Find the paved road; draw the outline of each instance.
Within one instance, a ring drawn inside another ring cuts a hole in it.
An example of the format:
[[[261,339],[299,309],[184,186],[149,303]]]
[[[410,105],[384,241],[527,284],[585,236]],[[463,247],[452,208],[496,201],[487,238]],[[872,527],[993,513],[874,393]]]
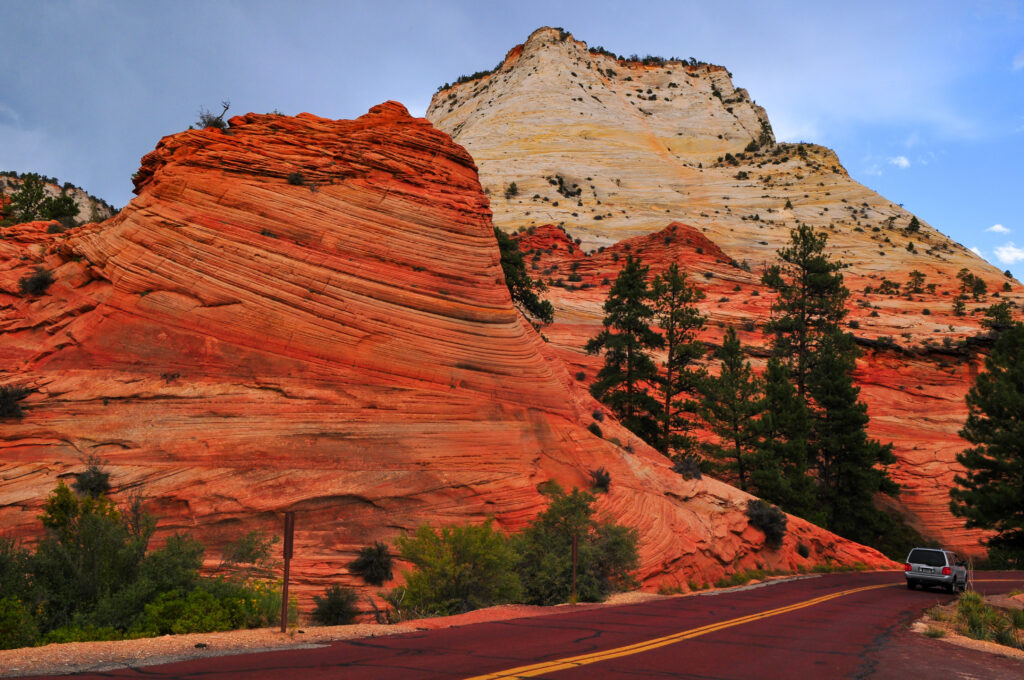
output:
[[[1019,680],[1024,677],[1024,662],[966,650],[907,631],[907,625],[933,604],[948,602],[953,596],[936,591],[907,591],[898,573],[830,575],[711,595],[663,599],[641,604],[587,610],[389,637],[338,642],[321,648],[212,658],[112,672],[67,676],[77,678],[224,679],[376,680],[485,679],[533,677],[569,680],[616,678],[688,678],[701,680],[863,678],[973,678]],[[1024,587],[1024,572],[978,572],[975,588],[990,593]]]

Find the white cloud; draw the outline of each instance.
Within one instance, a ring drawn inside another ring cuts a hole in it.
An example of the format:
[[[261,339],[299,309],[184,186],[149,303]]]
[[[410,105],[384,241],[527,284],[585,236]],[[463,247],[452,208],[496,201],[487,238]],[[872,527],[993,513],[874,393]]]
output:
[[[889,159],[889,163],[899,168],[904,169],[910,167],[911,163],[907,157],[901,155]]]
[[[1011,230],[1007,228],[1001,224],[996,224],[984,230],[987,232],[992,232],[1002,234],[1008,234]]]
[[[866,175],[875,176],[881,176],[883,173],[880,167],[876,164],[873,164],[864,171]]]
[[[1024,69],[1024,52],[1020,52],[1014,59],[1012,65],[1013,71],[1018,71]]]
[[[1011,265],[1024,260],[1024,248],[1017,248],[1013,242],[1008,242],[1003,245],[995,248],[994,251],[996,258],[1002,263],[1006,265]]]
[[[976,246],[973,246],[968,249],[980,257],[984,258],[982,251]]]

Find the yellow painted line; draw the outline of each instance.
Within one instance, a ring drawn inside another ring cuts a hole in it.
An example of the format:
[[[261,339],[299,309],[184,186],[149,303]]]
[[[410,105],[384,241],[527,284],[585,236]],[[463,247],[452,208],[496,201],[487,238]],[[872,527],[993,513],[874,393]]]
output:
[[[513,680],[538,676],[644,652],[732,627],[813,606],[835,599],[860,592],[899,585],[889,583],[856,588],[838,592],[790,605],[700,627],[612,649],[524,666],[473,677],[466,680]]]

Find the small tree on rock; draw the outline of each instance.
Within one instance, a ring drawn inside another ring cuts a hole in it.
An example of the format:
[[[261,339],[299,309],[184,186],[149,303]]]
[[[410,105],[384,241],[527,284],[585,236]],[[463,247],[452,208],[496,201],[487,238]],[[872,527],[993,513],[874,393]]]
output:
[[[525,262],[515,240],[497,227],[493,229],[499,248],[501,265],[505,279],[513,304],[529,318],[533,318],[542,323],[547,324],[553,322],[553,307],[550,302],[541,298],[538,294],[545,291],[546,287],[542,281],[532,279],[528,274]]]

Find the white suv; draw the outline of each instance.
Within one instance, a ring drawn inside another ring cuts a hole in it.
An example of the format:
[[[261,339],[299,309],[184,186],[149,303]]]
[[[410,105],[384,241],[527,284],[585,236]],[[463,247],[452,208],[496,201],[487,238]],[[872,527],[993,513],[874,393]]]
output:
[[[953,552],[946,550],[934,548],[916,548],[911,551],[906,560],[904,571],[908,590],[920,586],[942,585],[948,592],[953,593],[956,589],[965,590],[969,576],[964,562]]]

